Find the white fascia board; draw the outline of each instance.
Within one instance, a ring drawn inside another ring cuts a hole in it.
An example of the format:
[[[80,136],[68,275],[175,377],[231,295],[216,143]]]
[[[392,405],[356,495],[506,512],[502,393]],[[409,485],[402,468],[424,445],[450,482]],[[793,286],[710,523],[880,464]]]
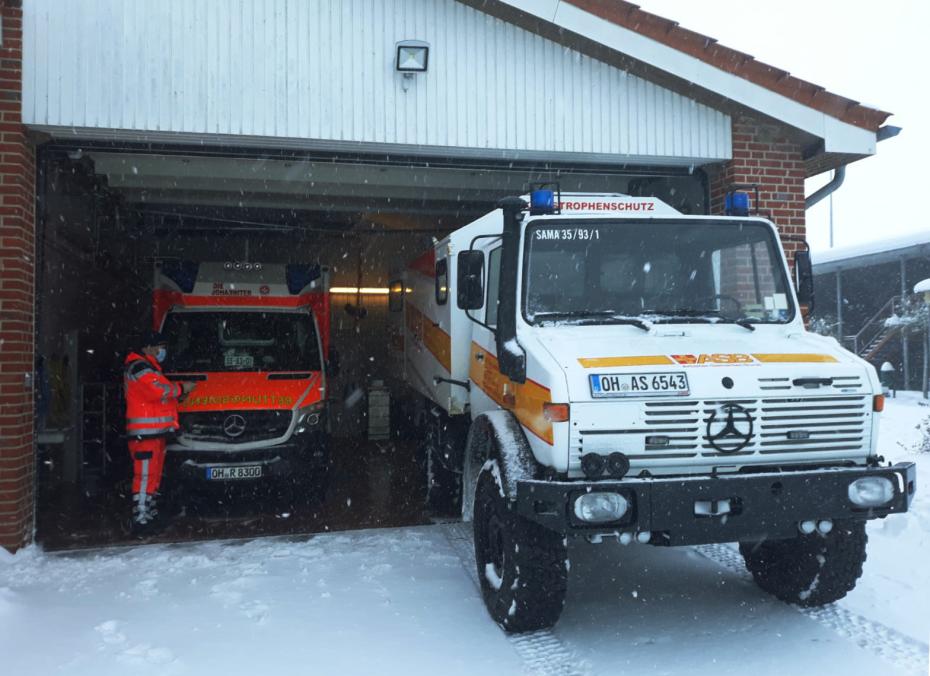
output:
[[[847,123],[735,75],[728,73],[694,57],[623,27],[598,17],[561,0],[500,0],[514,8],[597,42],[610,49],[617,51],[725,97],[748,108],[755,110],[823,139],[825,152],[871,155],[875,153],[877,140],[874,132]]]

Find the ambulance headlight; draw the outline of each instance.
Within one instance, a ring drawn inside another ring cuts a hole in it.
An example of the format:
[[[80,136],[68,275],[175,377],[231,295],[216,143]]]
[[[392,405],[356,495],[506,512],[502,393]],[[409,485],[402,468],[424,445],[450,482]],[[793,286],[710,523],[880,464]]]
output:
[[[583,494],[576,498],[574,505],[574,514],[581,521],[588,523],[597,524],[618,521],[629,511],[629,502],[625,496],[619,493],[609,492],[592,492]]]
[[[886,504],[894,498],[894,486],[891,480],[885,477],[871,476],[861,478],[851,482],[848,488],[848,496],[850,501],[857,506],[864,508],[881,506]]]
[[[297,416],[295,433],[299,434],[318,427],[322,420],[325,403],[321,401],[297,410]]]

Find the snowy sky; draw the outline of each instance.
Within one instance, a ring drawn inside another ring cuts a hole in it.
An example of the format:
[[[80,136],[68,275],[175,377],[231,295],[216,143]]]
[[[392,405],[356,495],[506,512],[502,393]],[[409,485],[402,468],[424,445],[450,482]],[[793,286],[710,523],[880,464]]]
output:
[[[834,196],[834,246],[839,247],[930,230],[930,221],[922,197],[927,193],[922,159],[930,156],[930,101],[927,70],[930,65],[927,49],[930,26],[930,2],[926,0],[885,0],[879,3],[856,0],[785,0],[779,3],[748,3],[744,0],[634,0],[645,10],[676,21],[682,26],[712,36],[724,45],[752,54],[756,58],[837,93],[893,113],[886,123],[904,127],[899,137],[880,143],[877,155],[849,166],[845,184]],[[808,212],[808,238],[814,250],[828,247],[829,200],[825,200]],[[828,173],[808,181],[808,194],[830,179]]]

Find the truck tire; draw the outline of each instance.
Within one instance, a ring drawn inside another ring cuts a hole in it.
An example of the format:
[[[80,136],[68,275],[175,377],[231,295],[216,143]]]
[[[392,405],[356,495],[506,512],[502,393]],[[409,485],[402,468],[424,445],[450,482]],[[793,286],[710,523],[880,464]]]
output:
[[[790,539],[740,543],[739,547],[747,568],[760,588],[783,601],[805,607],[816,607],[839,600],[854,588],[861,574],[866,555],[867,538],[864,521],[836,521],[829,534],[799,535]]]
[[[497,460],[488,460],[479,473],[475,489],[474,520],[474,540],[477,571],[485,604],[494,621],[508,633],[533,631],[554,626],[561,615],[567,590],[567,548],[561,536],[521,517],[511,510],[505,498]]]

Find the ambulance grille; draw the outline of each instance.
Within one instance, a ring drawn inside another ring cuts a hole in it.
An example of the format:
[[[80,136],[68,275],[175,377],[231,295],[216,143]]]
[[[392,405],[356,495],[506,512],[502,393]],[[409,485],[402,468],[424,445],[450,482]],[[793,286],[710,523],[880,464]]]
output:
[[[666,401],[644,402],[641,420],[635,426],[612,428],[572,427],[570,469],[580,468],[580,457],[587,452],[608,453],[619,450],[628,456],[634,469],[667,466],[721,465],[721,459],[728,465],[831,460],[865,455],[870,447],[871,431],[871,397],[832,395],[817,397],[788,397],[752,399]],[[736,418],[748,416],[752,422],[752,431],[747,444],[734,452],[721,452],[710,443],[707,432],[708,422],[716,411],[721,420],[721,406],[734,403],[745,411]]]
[[[291,410],[241,410],[189,413],[181,413],[179,417],[180,432],[186,441],[193,441],[238,444],[277,439],[285,435],[290,426],[293,414]],[[231,436],[226,433],[227,421],[231,416],[240,416],[244,423],[244,430],[237,436]]]

